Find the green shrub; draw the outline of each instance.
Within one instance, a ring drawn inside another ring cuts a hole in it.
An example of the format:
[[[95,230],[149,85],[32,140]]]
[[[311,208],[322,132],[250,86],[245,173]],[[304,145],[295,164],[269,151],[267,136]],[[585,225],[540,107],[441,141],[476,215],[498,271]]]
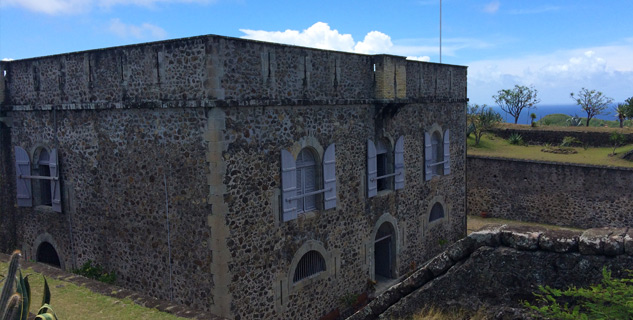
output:
[[[514,133],[510,135],[508,139],[508,142],[513,145],[523,145],[524,143],[524,141],[521,135],[517,133]]]
[[[78,269],[71,271],[76,274],[81,275],[88,278],[97,280],[106,283],[110,284],[114,284],[116,280],[116,272],[111,272],[109,273],[104,270],[100,265],[95,263],[93,266],[93,260],[89,260],[85,263]]]
[[[613,279],[610,272],[605,267],[602,272],[603,278],[602,283],[585,288],[570,287],[569,289],[563,290],[555,289],[548,286],[539,286],[539,293],[533,293],[537,298],[537,303],[542,306],[533,305],[528,302],[522,302],[525,306],[547,318],[552,319],[567,319],[571,320],[582,319],[633,319],[633,274],[629,272],[629,277],[622,279]]]
[[[578,139],[574,137],[570,136],[565,136],[562,141],[560,145],[562,147],[583,146],[581,145],[583,145],[581,141]]]

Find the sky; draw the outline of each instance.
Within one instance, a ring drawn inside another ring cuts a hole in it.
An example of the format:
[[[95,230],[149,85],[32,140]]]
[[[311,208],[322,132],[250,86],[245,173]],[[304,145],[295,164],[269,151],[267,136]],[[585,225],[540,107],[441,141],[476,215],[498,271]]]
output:
[[[19,59],[161,40],[212,34],[367,54],[387,53],[424,61],[440,62],[440,0],[325,0],[315,1],[291,0],[0,0],[0,59]],[[493,97],[499,90],[512,88],[516,85],[533,86],[537,91],[542,105],[573,104],[570,94],[584,87],[601,91],[616,102],[622,102],[633,94],[633,1],[627,0],[545,0],[442,0],[441,5],[441,63],[468,66],[468,96],[471,103],[494,105]]]

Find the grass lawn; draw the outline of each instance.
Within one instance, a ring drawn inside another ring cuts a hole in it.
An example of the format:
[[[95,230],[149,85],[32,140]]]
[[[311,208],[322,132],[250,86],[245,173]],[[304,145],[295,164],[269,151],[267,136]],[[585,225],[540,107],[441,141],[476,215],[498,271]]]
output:
[[[138,305],[127,299],[119,299],[95,293],[84,287],[67,282],[54,279],[47,278],[51,293],[51,305],[56,314],[59,319],[69,320],[74,319],[146,319],[186,319],[153,309],[149,309]],[[43,277],[31,269],[22,270],[23,275],[31,274],[28,279],[30,284],[32,301],[30,311],[35,314],[41,304],[44,285]],[[7,275],[8,263],[0,263],[0,274]]]
[[[472,155],[523,159],[584,164],[612,166],[617,167],[626,167],[633,168],[633,162],[621,159],[620,156],[633,149],[633,145],[627,145],[616,149],[616,156],[609,156],[614,149],[607,147],[585,149],[581,147],[571,148],[578,152],[575,154],[559,154],[542,152],[543,146],[534,145],[524,146],[512,145],[504,139],[491,135],[485,134],[482,138],[479,145],[475,147],[475,140],[473,136],[467,138],[467,154]]]

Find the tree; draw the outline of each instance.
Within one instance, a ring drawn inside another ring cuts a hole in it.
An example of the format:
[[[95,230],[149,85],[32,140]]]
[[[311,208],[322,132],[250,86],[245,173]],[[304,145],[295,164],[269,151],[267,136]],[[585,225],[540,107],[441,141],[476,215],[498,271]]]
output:
[[[513,116],[515,120],[514,123],[517,123],[521,112],[526,108],[534,108],[540,101],[537,97],[538,92],[535,88],[523,86],[515,85],[514,89],[507,89],[499,90],[497,95],[492,96],[496,104],[500,106],[502,110]]]
[[[570,97],[587,113],[587,119],[586,124],[587,128],[591,119],[592,118],[597,115],[603,114],[607,108],[609,104],[613,102],[613,99],[605,96],[602,92],[594,90],[589,90],[583,87],[577,94],[570,93]]]
[[[475,145],[478,145],[480,141],[482,135],[486,132],[497,126],[501,121],[501,116],[490,107],[486,105],[479,106],[478,104],[468,105],[468,117],[469,127],[471,127],[473,132],[475,136]]]
[[[620,128],[623,128],[623,123],[626,118],[627,118],[627,114],[626,105],[622,103],[619,103],[616,108],[614,108],[616,118],[619,120],[619,124]]]
[[[626,142],[626,139],[624,135],[618,132],[613,131],[609,137],[609,139],[613,146],[613,150],[612,155],[613,155],[617,154],[615,152],[616,148],[622,145]]]
[[[535,122],[534,122],[536,118],[537,117],[535,113],[531,113],[530,115],[531,121],[531,126],[534,127],[535,127]]]
[[[633,97],[629,97],[631,98],[626,99],[624,105],[624,112],[626,117],[630,119],[633,119]]]

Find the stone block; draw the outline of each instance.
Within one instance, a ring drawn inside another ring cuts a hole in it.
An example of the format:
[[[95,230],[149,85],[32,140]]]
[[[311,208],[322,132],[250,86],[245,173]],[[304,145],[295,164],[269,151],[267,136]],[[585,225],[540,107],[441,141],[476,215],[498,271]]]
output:
[[[624,238],[628,230],[627,228],[613,228],[611,235],[607,237],[604,243],[604,255],[614,256],[619,255],[625,253]]]
[[[590,255],[595,255],[604,254],[604,244],[608,237],[612,234],[612,230],[608,228],[593,228],[585,231],[579,238],[579,250],[581,254]]]
[[[368,304],[368,308],[370,308],[373,314],[378,315],[382,313],[395,303],[400,300],[402,296],[399,291],[392,287]]]
[[[509,247],[519,250],[524,250],[533,251],[538,249],[539,238],[542,232],[546,231],[546,229],[541,227],[536,227],[518,226],[516,227],[510,227],[505,229],[500,232],[500,239],[502,244]]]
[[[496,226],[484,229],[472,233],[467,236],[474,240],[473,251],[482,246],[496,247],[500,245],[500,231],[508,227],[507,225],[503,225],[499,226]]]
[[[432,273],[426,268],[421,268],[416,270],[413,274],[397,285],[395,286],[398,291],[404,296],[417,289],[424,285],[433,278]]]
[[[475,240],[470,237],[465,237],[452,245],[445,251],[448,255],[450,259],[456,262],[466,258],[475,250]]]
[[[427,265],[428,268],[434,277],[441,275],[447,271],[451,267],[455,264],[454,263],[445,252],[433,258]]]
[[[625,253],[629,255],[633,255],[633,228],[629,228],[627,232],[624,236],[624,243]]]
[[[583,231],[567,230],[549,230],[542,233],[539,239],[539,246],[541,250],[562,253],[574,252],[578,251],[578,242],[581,235]]]

